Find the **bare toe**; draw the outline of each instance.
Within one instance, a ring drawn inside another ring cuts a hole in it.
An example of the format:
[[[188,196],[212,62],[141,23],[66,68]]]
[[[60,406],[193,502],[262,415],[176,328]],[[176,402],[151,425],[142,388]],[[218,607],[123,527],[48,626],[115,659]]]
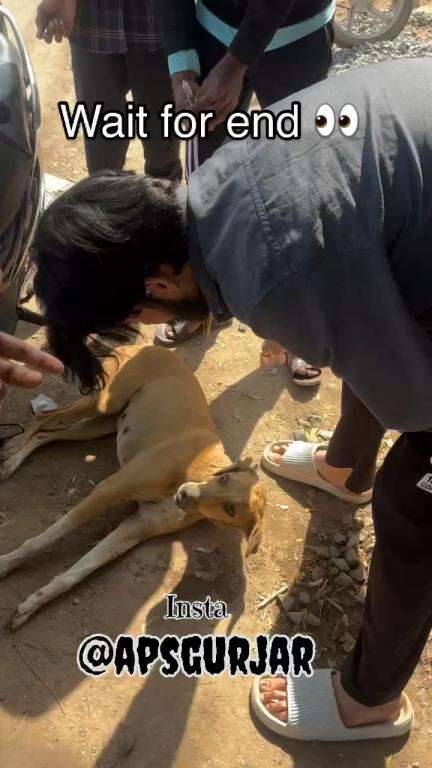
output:
[[[283,722],[286,722],[287,712],[287,698],[286,679],[281,677],[273,678],[263,678],[260,684],[260,697],[263,704],[269,712]]]
[[[269,457],[272,462],[278,465],[282,463],[283,456],[284,456],[287,450],[288,446],[287,444],[281,444],[276,446],[269,451]]]
[[[260,691],[262,692],[271,690],[276,691],[286,691],[286,679],[283,677],[277,676],[279,677],[265,677],[261,680],[260,685]]]
[[[306,367],[301,367],[296,370],[292,375],[295,380],[295,378],[302,379],[310,379],[317,378],[321,375],[321,370],[313,367],[305,366]]]

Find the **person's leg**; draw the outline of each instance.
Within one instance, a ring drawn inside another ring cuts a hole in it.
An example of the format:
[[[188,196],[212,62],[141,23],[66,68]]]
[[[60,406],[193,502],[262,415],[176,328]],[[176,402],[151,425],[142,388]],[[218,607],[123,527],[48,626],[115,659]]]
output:
[[[375,722],[395,721],[399,712],[402,692],[413,673],[432,629],[432,570],[430,566],[430,545],[432,533],[432,432],[403,434],[389,452],[376,480],[373,498],[373,510],[376,538],[369,577],[363,622],[354,651],[344,664],[340,677],[335,675],[334,686],[340,714],[345,725],[353,727]],[[261,685],[262,700],[269,711],[282,721],[287,717],[286,682],[281,678],[271,680],[266,678]]]
[[[336,488],[349,491],[355,494],[361,494],[371,489],[373,485],[376,467],[376,462],[381,442],[385,431],[382,426],[359,399],[346,382],[342,383],[341,416],[327,449],[317,451],[314,458],[316,469],[319,475]],[[276,446],[270,455],[271,460],[278,465],[283,464],[283,458],[289,449],[289,442]]]
[[[104,102],[104,109],[124,111],[125,99],[129,87],[127,81],[127,73],[124,56],[120,54],[105,54],[93,53],[71,43],[72,67],[77,101],[85,102],[91,112],[95,103]],[[119,170],[123,168],[129,143],[127,139],[105,139],[98,134],[94,139],[84,138],[84,142],[88,172],[91,174],[103,169]]]
[[[342,483],[345,488],[354,493],[361,493],[373,487],[377,458],[382,439],[385,433],[384,428],[356,395],[346,382],[342,383],[341,416],[326,451],[319,451],[316,455],[317,470],[330,482]]]
[[[155,177],[181,181],[182,176],[182,168],[180,158],[180,142],[175,137],[168,139],[162,138],[162,125],[159,114],[163,105],[167,102],[172,101],[172,92],[166,56],[162,49],[149,53],[130,52],[126,56],[129,83],[135,103],[145,104],[149,113],[147,123],[150,133],[149,139],[143,140],[143,145],[145,160],[145,173]]]
[[[403,434],[390,450],[376,479],[373,498],[373,511],[376,540],[370,570],[363,622],[355,649],[342,668],[341,682],[345,691],[352,697],[370,707],[394,700],[398,697],[413,673],[432,627],[432,570],[430,566],[430,555],[432,532],[432,432]]]

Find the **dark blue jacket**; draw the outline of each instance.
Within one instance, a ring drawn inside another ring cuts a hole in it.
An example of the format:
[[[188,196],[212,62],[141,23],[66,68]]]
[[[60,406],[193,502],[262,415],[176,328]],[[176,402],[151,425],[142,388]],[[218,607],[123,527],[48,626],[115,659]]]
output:
[[[189,194],[191,264],[215,314],[228,312],[250,326],[259,336],[275,340],[315,365],[330,366],[336,375],[346,380],[384,426],[404,431],[432,429],[432,343],[414,317],[432,307],[432,58],[385,63],[358,69],[326,80],[271,107],[275,113],[288,108],[295,99],[302,103],[302,138],[295,140],[244,139],[230,141],[190,177]],[[326,138],[318,134],[315,123],[316,112],[323,103],[332,106],[336,117],[334,132]],[[359,124],[354,137],[344,136],[338,124],[339,112],[348,103],[357,109]]]

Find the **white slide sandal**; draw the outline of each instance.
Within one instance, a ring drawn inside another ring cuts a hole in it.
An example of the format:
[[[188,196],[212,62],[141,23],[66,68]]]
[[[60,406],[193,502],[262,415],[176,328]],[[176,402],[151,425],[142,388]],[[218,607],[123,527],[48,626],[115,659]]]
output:
[[[344,501],[357,505],[369,503],[372,497],[372,489],[362,493],[354,493],[336,488],[318,474],[314,460],[317,450],[327,448],[327,444],[311,443],[300,441],[281,440],[270,444],[264,450],[261,461],[263,467],[272,473],[286,479],[318,488]],[[272,461],[269,453],[282,445],[288,446],[280,465]]]
[[[412,705],[406,694],[402,694],[403,703],[399,717],[395,722],[347,728],[342,722],[335,697],[332,679],[333,670],[329,669],[315,670],[312,677],[287,677],[288,706],[287,711],[287,722],[280,721],[268,711],[261,701],[259,688],[262,678],[256,678],[251,689],[251,705],[254,712],[261,722],[276,734],[300,741],[351,741],[397,737],[408,733],[413,725],[414,717]]]

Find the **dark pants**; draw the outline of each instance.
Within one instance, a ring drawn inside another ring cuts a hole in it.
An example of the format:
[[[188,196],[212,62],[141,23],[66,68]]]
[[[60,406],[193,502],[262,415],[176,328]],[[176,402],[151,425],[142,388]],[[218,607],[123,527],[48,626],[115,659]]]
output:
[[[375,474],[377,457],[385,431],[383,427],[358,398],[347,384],[343,381],[341,404],[341,416],[327,450],[326,460],[332,466],[340,468],[354,468],[346,484],[348,490],[358,493],[368,490],[373,486]]]
[[[333,37],[331,24],[291,44],[264,54],[256,65],[247,71],[237,109],[248,110],[254,91],[261,107],[264,108],[292,94],[326,78],[332,59],[331,49]],[[226,48],[203,28],[199,26],[198,37],[198,48],[203,80],[226,52]],[[215,152],[227,138],[223,126],[219,126],[214,132],[204,139],[199,140],[198,149],[199,164],[201,164]]]
[[[397,698],[414,672],[432,627],[432,578],[431,557],[432,521],[432,431],[402,434],[389,452],[375,480],[372,503],[376,540],[370,570],[363,621],[355,649],[342,668],[342,686],[353,698],[369,707],[382,704]],[[359,492],[371,488],[374,478],[376,461],[384,429],[345,383],[342,398],[342,415],[327,452],[327,461],[335,467],[354,467],[348,485],[351,490]],[[431,336],[432,316],[430,312],[417,319]]]
[[[90,52],[72,43],[71,48],[76,100],[86,102],[91,109],[95,102],[104,102],[104,110],[115,110],[123,112],[127,95],[130,90],[135,103],[145,104],[150,115],[146,122],[151,136],[142,142],[145,156],[145,172],[151,176],[179,180],[183,176],[179,154],[179,142],[174,138],[168,140],[162,138],[159,113],[164,103],[172,100],[171,84],[165,54],[160,50],[150,53],[104,54]],[[90,174],[103,169],[119,170],[123,168],[129,143],[127,139],[105,139],[99,135],[92,139],[84,138],[87,166]]]

